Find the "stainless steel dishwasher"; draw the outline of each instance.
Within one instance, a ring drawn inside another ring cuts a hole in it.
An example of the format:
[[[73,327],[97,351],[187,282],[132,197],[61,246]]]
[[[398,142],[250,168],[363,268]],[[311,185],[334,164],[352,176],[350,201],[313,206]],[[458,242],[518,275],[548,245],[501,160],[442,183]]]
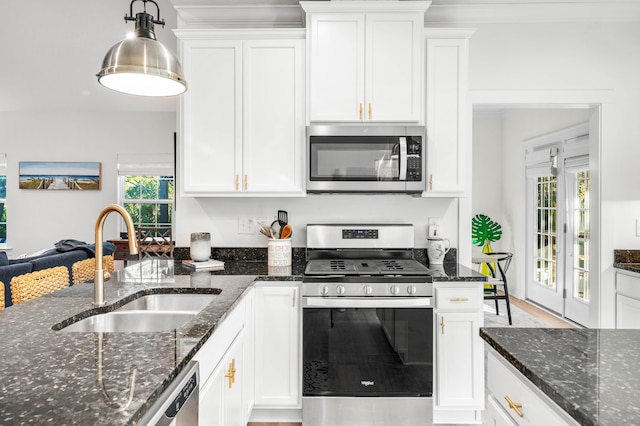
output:
[[[198,424],[199,399],[199,374],[197,361],[191,361],[179,374],[139,422],[140,425],[147,426],[163,426],[167,425],[176,426],[194,426]]]

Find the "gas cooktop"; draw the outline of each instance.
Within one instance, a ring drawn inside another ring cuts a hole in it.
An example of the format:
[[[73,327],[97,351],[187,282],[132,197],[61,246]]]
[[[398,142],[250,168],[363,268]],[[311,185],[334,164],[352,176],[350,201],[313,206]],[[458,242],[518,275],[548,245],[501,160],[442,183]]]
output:
[[[343,275],[358,276],[420,276],[431,275],[431,271],[424,265],[413,259],[318,259],[314,260],[309,260],[306,266],[304,274],[310,276]]]

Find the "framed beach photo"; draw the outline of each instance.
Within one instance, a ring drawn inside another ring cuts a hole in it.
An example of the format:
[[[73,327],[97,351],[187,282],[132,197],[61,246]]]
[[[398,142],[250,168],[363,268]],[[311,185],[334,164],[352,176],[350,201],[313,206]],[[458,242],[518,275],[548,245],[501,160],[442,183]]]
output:
[[[48,190],[101,190],[101,162],[19,162],[19,189]]]

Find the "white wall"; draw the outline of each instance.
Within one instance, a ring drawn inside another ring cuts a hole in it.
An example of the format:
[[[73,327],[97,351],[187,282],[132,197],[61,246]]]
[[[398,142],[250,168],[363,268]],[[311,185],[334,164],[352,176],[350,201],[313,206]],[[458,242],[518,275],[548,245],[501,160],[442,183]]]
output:
[[[480,104],[501,99],[517,104],[514,95],[522,94],[524,103],[547,100],[551,103],[566,103],[581,99],[585,103],[602,103],[600,168],[601,210],[600,256],[601,310],[597,315],[600,326],[611,326],[613,322],[614,303],[613,250],[617,248],[640,248],[640,238],[635,237],[634,217],[640,217],[640,186],[635,184],[640,178],[640,171],[637,160],[640,153],[640,121],[637,117],[637,103],[640,98],[640,57],[636,54],[640,46],[640,26],[636,23],[612,22],[604,23],[505,24],[480,25],[470,44],[470,57],[472,99]]]
[[[96,218],[101,209],[106,205],[117,202],[117,153],[142,153],[150,151],[173,152],[173,136],[176,127],[174,113],[5,113],[0,113],[0,152],[7,153],[8,244],[14,249],[8,253],[11,257],[52,247],[59,240],[72,238],[93,243]],[[51,191],[18,189],[19,161],[93,161],[102,163],[102,191]],[[107,219],[104,239],[112,239],[118,236],[116,215]]]
[[[267,239],[259,234],[252,235],[238,234],[238,216],[274,219],[278,210],[286,210],[293,229],[292,243],[294,247],[306,247],[305,225],[312,223],[407,223],[415,225],[415,243],[417,247],[426,247],[428,217],[439,217],[443,219],[442,230],[443,235],[450,239],[453,247],[458,247],[457,232],[458,204],[456,200],[423,198],[400,195],[395,196],[377,195],[316,195],[303,198],[181,198],[177,200],[176,223],[176,243],[180,246],[188,246],[191,232],[211,232],[213,246],[222,247],[266,247]]]

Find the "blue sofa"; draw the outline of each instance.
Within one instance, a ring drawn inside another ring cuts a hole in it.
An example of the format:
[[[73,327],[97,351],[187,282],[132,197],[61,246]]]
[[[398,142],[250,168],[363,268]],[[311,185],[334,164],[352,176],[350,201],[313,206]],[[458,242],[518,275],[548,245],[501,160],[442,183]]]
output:
[[[72,285],[72,265],[77,262],[94,256],[94,246],[89,244],[79,242],[71,244],[56,243],[56,248],[47,251],[37,256],[17,259],[7,259],[5,252],[0,252],[0,282],[4,283],[5,293],[5,307],[12,306],[12,296],[10,284],[12,278],[19,275],[59,266],[66,266],[69,272],[69,285]],[[115,249],[114,245],[110,243],[104,243],[103,247],[104,255],[111,255]],[[66,242],[76,240],[62,240]]]

